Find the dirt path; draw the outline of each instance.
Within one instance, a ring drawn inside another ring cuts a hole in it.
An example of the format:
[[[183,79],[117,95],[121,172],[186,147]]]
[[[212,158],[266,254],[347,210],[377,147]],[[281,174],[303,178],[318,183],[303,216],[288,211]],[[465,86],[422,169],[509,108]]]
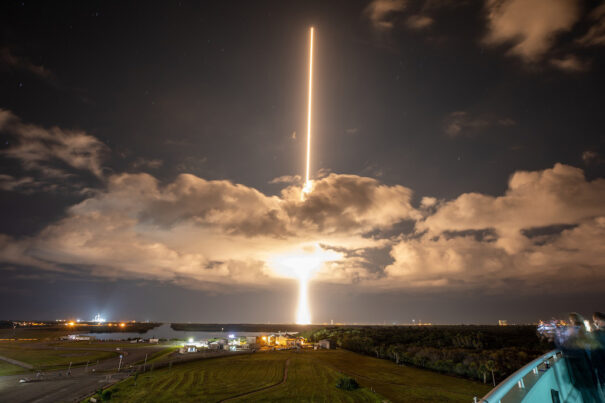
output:
[[[21,361],[16,360],[6,357],[0,355],[0,360],[2,360],[11,364],[27,369],[32,370],[33,368],[33,366],[29,364],[25,363]]]
[[[229,401],[243,397],[246,397],[253,394],[273,388],[277,387],[284,384],[287,380],[288,374],[288,368],[290,361],[289,357],[285,363],[283,378],[281,382],[261,388],[252,391],[239,394],[220,401],[218,402],[220,403]]]

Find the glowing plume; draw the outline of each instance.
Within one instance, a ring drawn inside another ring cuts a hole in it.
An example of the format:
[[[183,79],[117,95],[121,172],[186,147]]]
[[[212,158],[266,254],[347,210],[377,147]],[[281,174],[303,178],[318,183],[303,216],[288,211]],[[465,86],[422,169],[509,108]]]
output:
[[[305,200],[305,195],[311,192],[312,188],[312,182],[310,178],[311,143],[311,135],[312,113],[312,91],[313,69],[313,50],[314,30],[311,26],[310,31],[309,60],[309,75],[308,98],[307,134],[307,143],[306,166],[306,179],[301,194],[301,200]]]
[[[344,257],[340,253],[330,250],[323,249],[318,243],[302,245],[295,249],[285,251],[282,253],[273,255],[269,260],[269,266],[278,274],[287,278],[294,278],[299,280],[299,293],[296,317],[296,323],[301,324],[307,324],[311,323],[311,318],[308,295],[308,289],[309,283],[314,276],[321,270],[323,265],[327,263],[341,260]]]

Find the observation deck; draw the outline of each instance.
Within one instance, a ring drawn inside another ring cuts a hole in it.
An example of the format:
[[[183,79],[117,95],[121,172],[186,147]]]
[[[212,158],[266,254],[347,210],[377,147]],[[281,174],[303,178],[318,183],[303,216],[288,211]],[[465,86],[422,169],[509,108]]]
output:
[[[521,403],[584,403],[580,392],[573,384],[568,364],[560,350],[553,350],[532,361],[508,377],[485,396],[478,402],[485,403]]]

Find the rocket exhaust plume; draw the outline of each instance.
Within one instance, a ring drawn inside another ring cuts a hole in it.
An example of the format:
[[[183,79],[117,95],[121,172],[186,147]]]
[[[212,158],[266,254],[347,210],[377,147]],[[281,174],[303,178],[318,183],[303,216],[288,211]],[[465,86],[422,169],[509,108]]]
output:
[[[311,134],[312,112],[312,93],[313,71],[313,50],[314,32],[314,28],[310,27],[309,61],[309,72],[308,95],[307,131],[307,143],[306,166],[306,179],[301,194],[301,200],[305,200],[305,195],[311,192],[312,188],[312,182],[310,178],[311,143]]]
[[[301,192],[301,200],[305,201],[305,195],[311,192],[312,188],[312,182],[310,179],[311,144],[312,109],[313,67],[313,50],[314,28],[310,27],[309,52],[308,100],[307,123],[307,141],[306,170],[305,183]],[[308,287],[309,279],[308,272],[312,269],[308,267],[303,269],[304,271],[299,277],[299,297],[296,322],[298,324],[311,324],[311,319],[308,298]]]

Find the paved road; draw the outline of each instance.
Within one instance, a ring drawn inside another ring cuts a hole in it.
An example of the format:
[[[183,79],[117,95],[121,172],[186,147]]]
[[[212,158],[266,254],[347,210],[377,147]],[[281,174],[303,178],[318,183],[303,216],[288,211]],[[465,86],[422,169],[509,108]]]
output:
[[[119,362],[119,356],[91,364],[87,367],[74,367],[69,375],[66,370],[44,372],[39,376],[35,373],[0,377],[0,393],[2,402],[66,402],[77,401],[92,394],[100,388],[116,382],[128,376],[127,372],[131,367],[144,360],[146,354],[150,355],[163,346],[157,347],[138,347],[121,351],[123,354],[122,369],[121,373],[116,373]],[[22,383],[18,381],[26,377],[32,382]]]
[[[27,369],[32,370],[33,368],[33,366],[24,362],[13,359],[0,355],[0,360],[2,360],[11,364]]]
[[[100,388],[104,388],[129,376],[129,371],[134,371],[144,360],[146,354],[150,355],[167,346],[151,346],[147,347],[125,348],[121,352],[123,356],[121,373],[117,373],[119,357],[112,358],[93,363],[87,367],[73,367],[70,374],[65,370],[43,372],[38,377],[36,373],[8,376],[0,376],[0,402],[23,403],[70,402],[79,401],[93,394]],[[171,361],[175,364],[227,355],[248,354],[252,352],[209,351],[167,358],[165,361],[153,363],[156,369],[166,365],[166,361]],[[18,381],[26,377],[32,382],[22,383]],[[146,366],[149,370],[150,363]],[[287,378],[287,368],[285,376]]]

